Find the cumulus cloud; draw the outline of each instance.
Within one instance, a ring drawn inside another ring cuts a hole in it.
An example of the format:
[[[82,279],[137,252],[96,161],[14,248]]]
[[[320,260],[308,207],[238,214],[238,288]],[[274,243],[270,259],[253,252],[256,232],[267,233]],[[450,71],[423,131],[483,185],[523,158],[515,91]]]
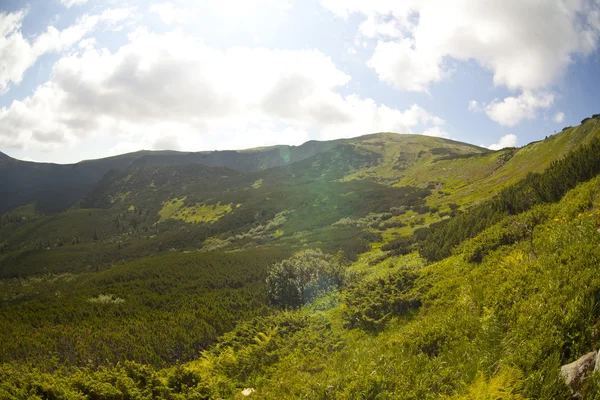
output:
[[[176,22],[186,22],[190,11],[184,8],[179,8],[175,7],[172,3],[168,2],[166,3],[154,4],[150,7],[150,11],[156,13],[161,19],[165,24],[170,25]]]
[[[548,108],[553,104],[555,97],[554,93],[547,92],[535,93],[527,91],[516,97],[507,97],[501,101],[497,99],[493,101],[485,107],[486,114],[493,120],[504,126],[514,126],[524,119],[532,119],[536,117],[536,112],[540,109]]]
[[[0,13],[0,95],[6,93],[9,89],[10,84],[18,84],[23,80],[23,75],[35,62],[41,55],[51,52],[58,52],[70,47],[79,41],[100,23],[112,26],[126,18],[130,14],[130,9],[109,9],[98,15],[84,15],[73,25],[60,31],[52,26],[48,27],[45,32],[32,39],[25,38],[21,32],[22,23],[28,11],[24,10],[11,13]]]
[[[513,134],[507,134],[509,135],[502,136],[497,144],[493,144],[488,147],[491,150],[499,150],[508,147],[515,147],[517,143],[517,136]]]
[[[563,74],[575,55],[588,55],[597,47],[600,29],[597,0],[544,1],[534,0],[498,0],[490,1],[468,0],[435,0],[427,1],[415,0],[399,1],[321,0],[321,5],[340,17],[347,18],[353,14],[362,14],[365,18],[358,35],[368,38],[378,37],[377,45],[368,65],[376,71],[382,81],[388,82],[399,88],[414,91],[425,91],[428,85],[447,76],[449,72],[443,61],[447,56],[458,60],[474,60],[493,73],[494,83],[511,89],[532,90],[546,87]]]
[[[164,148],[172,144],[188,149],[235,148],[278,143],[301,142],[307,140],[310,132],[318,132],[321,139],[339,138],[380,131],[407,133],[418,127],[423,129],[442,126],[445,122],[415,104],[407,110],[398,110],[355,95],[340,95],[337,90],[348,84],[351,78],[336,67],[330,58],[316,50],[277,50],[261,48],[232,48],[225,50],[214,49],[197,39],[178,32],[159,35],[141,29],[131,34],[128,43],[114,52],[82,45],[83,51],[63,57],[55,64],[50,81],[38,87],[33,95],[0,109],[0,146],[42,146],[49,148],[78,142],[92,136],[118,136],[121,142],[115,150],[147,148]]]
[[[562,112],[558,112],[554,115],[553,120],[553,121],[557,123],[561,123],[563,122],[565,118],[565,114]]]
[[[437,126],[425,130],[422,134],[428,136],[438,137],[445,138],[450,138],[450,136],[447,132],[443,130],[438,126]]]
[[[67,8],[69,8],[76,5],[82,5],[86,3],[87,3],[88,0],[60,0],[60,3],[63,5]]]
[[[431,57],[431,55],[415,50],[415,40],[408,38],[399,41],[379,41],[367,65],[376,71],[380,80],[390,84],[398,88],[410,91],[420,91],[425,92],[430,83],[440,81],[443,77],[445,73],[440,66],[440,60],[436,57]]]
[[[359,25],[359,31],[362,36],[369,38],[398,38],[402,36],[402,32],[400,26],[395,20],[375,15],[369,15],[366,20]]]

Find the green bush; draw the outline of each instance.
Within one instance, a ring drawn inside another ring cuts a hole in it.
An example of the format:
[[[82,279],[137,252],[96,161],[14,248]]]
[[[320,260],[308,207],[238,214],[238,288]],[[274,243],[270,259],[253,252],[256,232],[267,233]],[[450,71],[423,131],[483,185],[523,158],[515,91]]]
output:
[[[358,327],[373,331],[382,328],[391,317],[401,315],[416,309],[420,306],[420,300],[418,294],[413,290],[415,282],[419,275],[415,271],[402,270],[398,273],[391,274],[383,278],[359,283],[346,289],[342,295],[342,301],[343,317],[347,327],[353,328]]]
[[[295,254],[290,258],[274,264],[268,270],[267,283],[270,301],[274,304],[283,307],[295,308],[304,305],[317,297],[330,291],[341,287],[344,281],[345,269],[339,258],[325,254],[319,250],[307,250]]]

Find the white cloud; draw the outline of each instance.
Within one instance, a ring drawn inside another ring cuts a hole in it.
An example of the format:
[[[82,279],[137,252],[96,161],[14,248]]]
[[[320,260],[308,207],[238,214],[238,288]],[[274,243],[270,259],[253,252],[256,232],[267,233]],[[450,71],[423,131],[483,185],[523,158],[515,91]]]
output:
[[[24,73],[30,68],[41,55],[51,52],[58,52],[70,47],[79,41],[100,23],[112,26],[126,18],[130,14],[130,9],[109,9],[98,15],[84,15],[73,25],[61,31],[52,26],[48,27],[46,31],[31,39],[25,38],[21,32],[21,26],[27,12],[23,10],[8,14],[0,13],[0,95],[8,92],[10,84],[18,84],[22,81]]]
[[[557,123],[561,123],[563,122],[565,118],[565,114],[562,112],[558,112],[554,115],[553,120],[553,121]]]
[[[536,112],[540,109],[548,108],[553,104],[555,96],[549,92],[534,93],[527,91],[516,97],[507,97],[501,101],[497,99],[492,102],[485,107],[485,111],[489,118],[504,126],[514,126],[524,119],[532,119],[536,117]]]
[[[499,150],[508,147],[515,147],[517,143],[517,136],[513,134],[507,134],[509,135],[502,136],[497,144],[493,144],[488,147],[491,150]]]
[[[475,100],[471,100],[468,105],[468,110],[472,112],[477,112],[481,110],[481,109],[478,102]]]
[[[184,22],[188,19],[189,11],[184,8],[180,8],[174,7],[172,3],[168,2],[166,3],[154,4],[150,7],[150,11],[158,14],[164,23],[170,25],[176,22]]]
[[[398,88],[411,91],[427,91],[427,86],[432,82],[440,81],[445,73],[440,66],[440,60],[422,52],[418,52],[415,48],[415,42],[411,39],[404,39],[400,41],[379,41],[372,56],[367,65],[376,71],[380,80],[393,85]]]
[[[398,38],[402,36],[402,32],[398,23],[391,19],[382,18],[381,16],[369,15],[366,20],[359,25],[359,31],[361,35],[367,38],[375,38],[379,37],[394,38]]]
[[[438,137],[445,138],[450,138],[450,135],[445,131],[440,128],[441,127],[436,126],[425,130],[422,134],[428,136]]]
[[[141,30],[131,33],[129,42],[114,53],[82,44],[85,51],[60,58],[54,67],[51,80],[37,88],[33,95],[0,110],[0,146],[49,148],[73,144],[92,136],[115,136],[119,138],[118,149],[161,148],[171,144],[189,149],[233,148],[280,143],[301,142],[318,132],[321,139],[339,138],[380,131],[407,133],[418,127],[439,127],[445,122],[416,105],[404,111],[378,104],[371,99],[339,94],[336,90],[348,84],[351,78],[335,66],[329,57],[316,50],[289,51],[260,48],[236,48],[217,50],[192,37],[176,32],[160,35]]]
[[[69,8],[76,5],[82,5],[86,3],[87,3],[88,0],[60,0],[61,4],[65,6],[67,8]]]
[[[322,5],[340,17],[347,18],[353,14],[365,15],[365,22],[360,25],[359,37],[370,39],[387,35],[385,40],[378,39],[375,51],[368,65],[376,71],[382,81],[388,82],[399,88],[414,91],[426,91],[427,86],[444,78],[450,72],[443,62],[446,57],[462,60],[474,60],[493,73],[494,83],[511,89],[534,90],[547,87],[563,74],[575,55],[589,55],[597,46],[600,33],[600,14],[597,0],[542,1],[538,0],[492,0],[488,1],[472,0],[407,0],[403,1],[385,0],[362,1],[358,0],[321,0]]]

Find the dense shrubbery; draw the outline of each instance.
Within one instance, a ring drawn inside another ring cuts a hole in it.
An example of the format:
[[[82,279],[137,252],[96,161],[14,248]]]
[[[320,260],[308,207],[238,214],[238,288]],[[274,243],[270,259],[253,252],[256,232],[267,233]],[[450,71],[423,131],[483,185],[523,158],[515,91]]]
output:
[[[267,284],[270,301],[277,306],[295,308],[304,305],[319,296],[340,288],[344,284],[345,269],[340,258],[325,254],[320,251],[310,250],[305,250],[294,255],[290,258],[274,264],[268,268]]]
[[[134,214],[106,220],[111,230],[98,229],[98,240],[82,236],[82,243],[58,246],[59,235],[48,238],[52,250],[28,249],[26,229],[52,232],[58,220],[45,218],[2,224],[9,251],[0,261],[9,260],[11,268],[2,267],[1,273],[19,277],[19,266],[31,267],[38,276],[1,280],[0,337],[5,339],[0,349],[0,398],[94,398],[123,399],[244,398],[243,390],[257,398],[374,399],[411,398],[419,399],[522,398],[560,399],[571,396],[558,374],[559,367],[600,346],[600,280],[597,269],[600,258],[600,177],[565,194],[568,189],[598,173],[600,153],[597,140],[547,169],[508,189],[494,200],[462,213],[452,204],[454,218],[390,242],[346,268],[335,255],[341,250],[350,259],[369,249],[369,243],[390,237],[374,231],[389,222],[409,221],[399,217],[408,210],[423,210],[425,189],[387,187],[363,181],[330,182],[326,180],[369,160],[367,156],[354,161],[345,152],[313,159],[319,166],[313,172],[307,164],[268,172],[280,178],[252,186],[255,180],[244,178],[248,189],[223,194],[218,183],[201,193],[214,199],[187,199],[214,204],[216,193],[228,204],[243,204],[213,224],[189,224],[169,220],[153,226],[152,204],[143,205]],[[209,238],[254,250],[183,254],[170,249],[191,248]],[[87,253],[105,258],[89,267],[74,268],[80,275],[43,274],[43,261],[56,270]],[[585,398],[597,398],[598,375],[587,381],[582,393]],[[124,255],[132,257],[160,252],[168,254],[112,265]],[[103,232],[145,236],[112,242]],[[416,247],[430,259],[446,259],[426,266],[414,251]],[[80,210],[74,221],[84,225],[89,212]],[[256,246],[268,234],[274,247]],[[183,182],[164,173],[166,184]],[[283,311],[268,307],[268,300],[289,310]],[[192,175],[195,169],[166,169]],[[353,272],[349,285],[345,278],[347,269]],[[293,255],[300,248],[317,248]],[[152,184],[150,172],[143,183]]]
[[[567,191],[588,180],[600,173],[600,139],[595,138],[587,144],[570,153],[564,158],[553,163],[547,170],[539,174],[530,174],[522,181],[501,191],[497,198],[472,208],[467,212],[459,215],[449,220],[445,220],[433,225],[427,232],[426,238],[420,243],[419,250],[422,256],[431,261],[438,261],[450,255],[455,246],[472,237],[501,220],[505,216],[518,214],[528,210],[537,204],[558,202]]]
[[[382,250],[387,251],[391,251],[391,255],[405,255],[410,253],[415,243],[415,236],[403,236],[392,241],[382,246]]]
[[[67,277],[63,280],[50,277],[47,282],[32,279],[28,285],[45,289],[50,293],[22,301],[19,297],[5,302],[0,310],[0,338],[19,338],[15,341],[5,341],[0,351],[0,362],[20,361],[32,364],[44,369],[53,367],[55,363],[82,366],[112,365],[119,361],[129,360],[161,366],[195,358],[199,351],[214,343],[219,335],[233,328],[236,321],[265,313],[268,307],[265,282],[267,266],[289,255],[287,251],[263,249],[232,253],[180,253],[141,260],[77,279]],[[107,302],[90,301],[102,295],[123,300]]]
[[[358,327],[373,331],[380,329],[393,317],[402,315],[412,310],[418,309],[420,305],[419,295],[414,290],[415,282],[419,275],[415,271],[403,270],[385,277],[358,283],[342,292],[342,306],[343,318],[347,327]]]

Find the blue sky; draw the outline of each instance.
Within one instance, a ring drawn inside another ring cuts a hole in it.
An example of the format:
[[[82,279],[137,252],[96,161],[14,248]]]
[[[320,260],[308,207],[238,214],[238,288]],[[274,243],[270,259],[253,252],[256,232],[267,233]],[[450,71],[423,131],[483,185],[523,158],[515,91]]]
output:
[[[370,0],[237,0],[113,1],[73,0],[21,1],[3,0],[0,7],[0,151],[20,159],[65,163],[143,149],[209,150],[246,148],[277,144],[299,144],[311,139],[326,140],[383,131],[440,136],[493,148],[526,145],[600,112],[600,5],[598,0]]]

